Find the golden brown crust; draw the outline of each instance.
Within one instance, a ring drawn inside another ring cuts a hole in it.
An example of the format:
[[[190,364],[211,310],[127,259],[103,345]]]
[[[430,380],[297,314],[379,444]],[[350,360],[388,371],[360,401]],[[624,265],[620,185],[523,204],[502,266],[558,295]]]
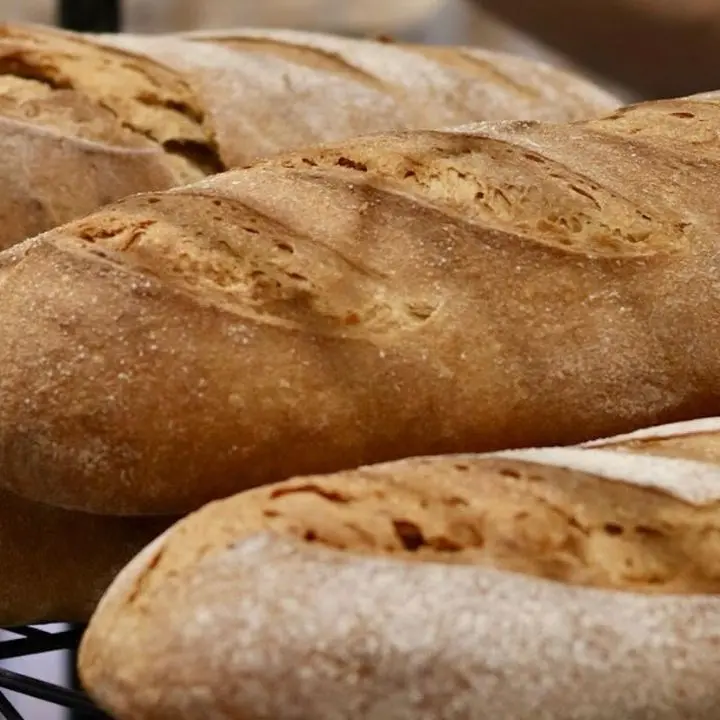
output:
[[[629,477],[613,481],[576,470],[520,459],[458,457],[418,458],[331,475],[303,477],[259,488],[211,504],[177,524],[166,537],[128,600],[132,612],[142,612],[142,606],[167,591],[167,581],[191,573],[196,566],[253,535],[267,531],[307,543],[356,554],[391,557],[404,562],[430,562],[487,566],[575,585],[645,593],[683,594],[716,593],[720,590],[720,561],[716,556],[720,533],[720,484],[716,501],[697,506],[658,488],[634,485]]]
[[[423,132],[378,136],[289,156],[163,194],[136,196],[40,238],[4,258],[0,271],[1,347],[0,457],[4,468],[2,483],[29,497],[100,512],[182,512],[236,491],[297,474],[324,472],[403,456],[579,442],[665,421],[709,415],[717,408],[716,360],[708,338],[720,299],[713,248],[717,224],[711,200],[718,170],[675,122],[697,100],[662,104],[653,136],[626,135],[627,119],[647,107],[586,124],[497,123],[457,132]],[[706,101],[708,115],[720,113],[717,103]]]
[[[134,192],[172,187],[204,177],[210,164],[215,171],[221,167],[215,157],[214,140],[202,117],[203,111],[182,76],[148,60],[88,42],[77,35],[33,27],[2,25],[0,29],[0,147],[4,161],[0,170],[0,249],[77,217]]]
[[[720,468],[707,464],[578,448],[519,451],[515,456],[418,458],[326,476],[297,478],[214,503],[178,523],[128,564],[104,596],[84,638],[80,658],[81,676],[90,693],[118,718],[180,719],[206,716],[328,718],[336,717],[384,719],[435,718],[488,720],[509,714],[519,720],[543,717],[576,720],[622,717],[711,720],[716,705],[715,670],[720,662],[714,628],[719,618],[717,541],[720,528]],[[604,467],[603,474],[581,470],[582,465]],[[229,690],[229,677],[245,678]]]
[[[407,49],[387,49],[380,44],[308,34],[289,34],[299,44],[256,33],[231,33],[232,43],[244,43],[245,51],[227,49],[220,40],[195,41],[171,37],[118,35],[110,37],[91,37],[39,27],[4,24],[0,27],[0,140],[5,161],[0,176],[0,249],[87,213],[103,205],[136,192],[159,190],[188,183],[233,165],[296,146],[394,128],[453,124],[471,119],[522,116],[563,120],[593,115],[617,106],[617,101],[585,81],[528,61],[488,54],[482,71],[448,70]],[[394,66],[377,78],[352,64],[356,54],[374,67]],[[322,51],[323,43],[339,48],[336,53]],[[251,51],[246,46],[261,43]]]
[[[205,146],[206,154],[214,153],[211,135],[203,125],[204,111],[189,85],[181,75],[157,63],[122,51],[101,46],[80,35],[39,28],[4,24],[0,28],[0,74],[35,80],[53,89],[68,89],[109,110],[131,131],[182,153],[183,147],[189,145]]]

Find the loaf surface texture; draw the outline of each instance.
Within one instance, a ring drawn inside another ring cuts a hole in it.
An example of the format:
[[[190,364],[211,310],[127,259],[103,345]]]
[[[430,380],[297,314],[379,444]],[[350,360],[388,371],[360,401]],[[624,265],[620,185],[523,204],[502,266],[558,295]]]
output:
[[[97,512],[179,514],[240,490],[297,475],[328,472],[402,457],[581,442],[664,422],[711,415],[720,407],[720,363],[713,334],[720,301],[716,247],[720,221],[714,209],[720,169],[715,126],[720,126],[720,104],[712,96],[634,106],[601,120],[564,125],[522,122],[486,124],[454,131],[425,131],[380,135],[278,158],[168,192],[134,196],[0,255],[0,396],[0,483],[31,499]]]
[[[590,441],[584,445],[589,448],[598,447],[626,452],[684,458],[720,464],[720,425],[717,418],[713,417],[690,421],[682,422],[640,430],[624,435],[604,440]]]
[[[613,720],[617,719],[710,720],[718,711],[717,674],[720,668],[720,545],[720,467],[710,463],[602,448],[547,448],[479,456],[465,455],[411,459],[332,475],[296,478],[213,503],[175,525],[124,568],[101,602],[81,645],[80,673],[91,694],[119,719],[224,718],[303,720],[343,717],[384,720],[409,719]]]
[[[533,117],[563,120],[599,114],[618,104],[613,98],[584,80],[554,69],[504,55],[480,54],[474,61],[472,51],[437,50],[449,58],[438,62],[408,49],[386,49],[383,44],[301,34],[286,41],[248,32],[248,38],[204,42],[169,38],[124,36],[102,39],[35,26],[1,24],[0,29],[0,149],[4,158],[0,174],[0,249],[85,214],[131,193],[175,187],[273,151],[374,131],[485,119]],[[243,52],[225,46],[229,44],[251,48]],[[396,75],[382,63],[394,63]]]
[[[171,187],[204,177],[209,169],[221,169],[211,129],[203,120],[204,112],[188,83],[176,72],[151,61],[93,43],[80,36],[47,29],[2,24],[0,28],[0,149],[3,159],[0,169],[0,249],[77,217],[130,193]]]
[[[30,502],[6,491],[0,491],[0,627],[4,627],[51,622],[87,622],[101,596],[121,568],[148,543],[167,528],[169,521],[165,519],[104,517],[67,511],[41,503]]]
[[[436,128],[483,120],[528,119],[555,121],[575,120],[603,114],[620,103],[613,97],[579,76],[544,63],[507,54],[468,48],[401,45],[296,31],[247,29],[228,32],[200,32],[181,37],[129,35],[102,36],[104,41],[163,62],[185,74],[201,96],[216,128],[223,158],[228,168],[243,165],[255,159],[291,149],[387,130]]]

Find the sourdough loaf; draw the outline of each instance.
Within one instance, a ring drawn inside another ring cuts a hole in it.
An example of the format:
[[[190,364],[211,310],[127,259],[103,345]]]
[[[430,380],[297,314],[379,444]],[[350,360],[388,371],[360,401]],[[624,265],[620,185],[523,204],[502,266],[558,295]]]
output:
[[[720,223],[715,208],[720,156],[714,127],[720,126],[720,103],[709,97],[642,104],[601,119],[576,124],[496,123],[458,130],[386,134],[286,156],[164,193],[138,195],[19,246],[0,258],[0,367],[0,482],[25,496],[69,507],[109,513],[180,513],[243,489],[299,474],[318,473],[409,456],[581,442],[662,422],[711,415],[720,407],[720,364],[713,335],[720,303],[716,246]]]
[[[502,117],[544,117],[567,119],[599,113],[617,104],[609,95],[564,72],[502,55],[487,55],[473,61],[471,52],[444,50],[450,59],[440,62],[425,58],[421,53],[323,36],[245,35],[205,42],[166,38],[119,36],[102,40],[40,27],[3,24],[0,28],[0,149],[4,158],[0,172],[0,249],[77,217],[128,194],[177,186],[275,150],[377,130],[434,124],[441,118],[454,122]],[[252,48],[242,53],[225,47],[228,42]],[[125,52],[116,46],[147,51],[142,55]],[[396,75],[382,65],[381,59],[395,64]],[[157,63],[150,55],[173,66]]]
[[[669,720],[709,720],[717,715],[716,675],[720,668],[720,560],[720,467],[709,463],[600,448],[552,448],[476,456],[466,455],[413,459],[326,476],[296,478],[214,503],[186,518],[137,556],[109,589],[90,624],[80,654],[81,677],[93,696],[118,718],[156,720],[210,717],[297,720],[334,718],[459,720],[510,717],[516,720],[614,720],[618,718]]]
[[[0,491],[0,571],[2,578],[0,585],[0,627],[49,622],[86,622],[101,596],[121,568],[144,546],[166,529],[169,523],[168,519],[102,517],[67,511],[41,503],[30,502],[6,491]]]

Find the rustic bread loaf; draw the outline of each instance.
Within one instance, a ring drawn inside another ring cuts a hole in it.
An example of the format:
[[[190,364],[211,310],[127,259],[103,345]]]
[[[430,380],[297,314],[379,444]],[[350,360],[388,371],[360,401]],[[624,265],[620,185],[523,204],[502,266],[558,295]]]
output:
[[[94,44],[76,35],[46,29],[6,25],[0,25],[0,151],[4,160],[0,165],[0,249],[86,213],[104,204],[134,192],[171,187],[204,177],[208,171],[221,169],[212,133],[203,119],[203,111],[189,85],[178,73],[148,60]]]
[[[252,35],[232,37],[235,45],[261,45],[262,52],[238,52],[210,43],[167,38],[120,36],[104,40],[39,27],[4,24],[0,26],[0,150],[4,155],[0,174],[0,249],[133,193],[181,185],[229,166],[280,149],[377,130],[431,125],[442,118],[452,123],[484,118],[547,117],[561,120],[596,114],[618,105],[610,96],[585,81],[558,70],[502,55],[488,55],[472,61],[470,52],[446,50],[452,68],[407,50],[322,36],[302,35],[284,40]],[[146,50],[145,57],[120,50],[113,44]],[[337,46],[337,55],[313,46]],[[379,61],[395,62],[395,75]],[[173,65],[175,69],[156,63],[148,54]],[[356,55],[360,68],[352,66]]]
[[[662,422],[711,415],[720,407],[720,363],[713,334],[720,305],[716,192],[720,182],[719,103],[709,97],[652,103],[579,124],[501,123],[445,132],[433,131],[381,135],[283,157],[167,192],[135,196],[10,250],[0,258],[0,396],[0,483],[32,499],[98,512],[179,514],[246,488],[301,474],[313,474],[410,456],[580,442]]]
[[[507,54],[467,48],[400,45],[297,31],[247,29],[221,32],[199,32],[180,37],[129,35],[100,36],[103,42],[150,57],[183,72],[199,94],[216,128],[223,160],[231,168],[285,150],[393,129],[441,127],[476,121],[505,119],[572,120],[601,114],[620,104],[617,100],[588,81],[566,71],[540,62]]]
[[[145,545],[167,528],[168,519],[102,517],[67,511],[41,503],[30,502],[6,491],[0,491],[0,571],[2,578],[0,585],[0,627],[58,621],[86,622],[101,596],[120,569]]]
[[[600,720],[653,717],[658,720],[711,720],[718,711],[717,673],[720,669],[720,553],[720,466],[696,461],[589,448],[549,449],[504,452],[495,456],[454,456],[413,459],[326,476],[297,478],[214,503],[183,520],[139,555],[119,576],[101,602],[83,642],[79,663],[83,681],[93,696],[120,720],[216,717],[297,720],[425,718],[429,719]]]

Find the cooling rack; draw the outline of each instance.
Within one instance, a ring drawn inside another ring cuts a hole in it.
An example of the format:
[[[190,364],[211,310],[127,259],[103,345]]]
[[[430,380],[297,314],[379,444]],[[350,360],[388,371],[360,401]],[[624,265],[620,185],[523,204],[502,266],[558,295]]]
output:
[[[64,630],[54,631],[45,626],[5,628],[5,639],[0,640],[0,661],[35,656],[49,652],[66,651],[71,657],[71,670],[69,679],[66,687],[0,667],[0,720],[34,720],[30,717],[22,715],[7,692],[36,699],[56,708],[66,709],[65,717],[73,719],[108,720],[108,716],[98,709],[79,687],[74,670],[74,659],[83,630],[83,626],[74,626]]]

